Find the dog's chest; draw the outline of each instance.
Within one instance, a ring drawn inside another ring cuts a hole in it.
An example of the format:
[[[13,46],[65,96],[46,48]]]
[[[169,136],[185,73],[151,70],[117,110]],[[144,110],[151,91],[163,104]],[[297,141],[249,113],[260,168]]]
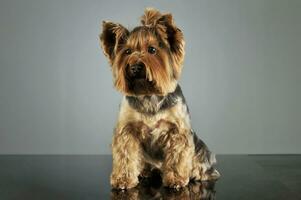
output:
[[[139,123],[144,125],[142,126],[150,131],[147,131],[153,135],[160,134],[160,129],[164,129],[165,132],[167,128],[167,124],[172,124],[176,126],[180,129],[186,129],[186,128],[190,129],[190,118],[188,112],[187,107],[183,102],[177,101],[172,107],[163,110],[157,111],[160,108],[161,100],[155,97],[152,97],[140,102],[141,109],[150,110],[155,110],[154,114],[147,114],[142,112],[135,109],[130,105],[125,98],[122,102],[119,118],[119,123],[125,125],[131,123]]]
[[[151,159],[158,160],[162,160],[163,156],[163,149],[168,139],[168,135],[171,130],[179,130],[190,129],[190,121],[188,112],[187,107],[182,101],[179,101],[171,107],[167,109],[160,110],[154,114],[146,114],[142,112],[138,111],[131,106],[125,98],[122,102],[119,116],[118,125],[118,129],[121,130],[126,126],[129,125],[139,132],[137,134],[137,139],[139,139],[146,154]],[[146,109],[152,109],[154,110],[159,108],[160,103],[159,99],[154,99],[150,98],[145,101],[141,102],[140,106],[142,106]]]

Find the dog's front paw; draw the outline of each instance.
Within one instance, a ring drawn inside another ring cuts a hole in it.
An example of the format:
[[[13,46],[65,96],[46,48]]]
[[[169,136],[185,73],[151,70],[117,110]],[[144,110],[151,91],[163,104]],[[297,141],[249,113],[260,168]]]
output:
[[[138,182],[138,177],[133,176],[121,175],[117,175],[113,174],[112,173],[110,182],[112,187],[116,189],[127,189],[132,188],[138,185],[139,181]]]
[[[163,174],[163,185],[166,187],[177,189],[187,186],[189,182],[189,177],[181,176],[177,175],[173,172],[169,172],[165,174]]]

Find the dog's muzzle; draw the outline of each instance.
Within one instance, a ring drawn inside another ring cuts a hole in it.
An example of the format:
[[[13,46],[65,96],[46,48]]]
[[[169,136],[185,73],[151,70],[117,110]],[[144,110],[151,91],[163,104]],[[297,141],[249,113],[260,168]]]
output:
[[[128,65],[127,68],[127,73],[130,78],[137,79],[145,79],[146,77],[146,72],[145,65],[142,63],[136,63],[132,65]]]

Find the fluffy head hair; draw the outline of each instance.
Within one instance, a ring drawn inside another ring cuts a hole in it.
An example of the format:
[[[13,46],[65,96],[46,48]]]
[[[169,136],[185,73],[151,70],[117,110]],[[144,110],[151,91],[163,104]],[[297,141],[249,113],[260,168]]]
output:
[[[149,95],[153,94],[160,95],[165,95],[174,91],[181,73],[182,65],[184,57],[184,39],[181,30],[175,25],[171,14],[162,14],[157,10],[149,8],[145,10],[144,14],[141,18],[142,25],[137,27],[130,31],[118,23],[114,23],[105,21],[103,23],[102,32],[100,36],[101,45],[105,55],[108,58],[111,65],[114,79],[114,84],[117,89],[126,95]],[[145,77],[137,79],[134,79],[129,76],[128,68],[138,63],[142,64],[145,69]]]

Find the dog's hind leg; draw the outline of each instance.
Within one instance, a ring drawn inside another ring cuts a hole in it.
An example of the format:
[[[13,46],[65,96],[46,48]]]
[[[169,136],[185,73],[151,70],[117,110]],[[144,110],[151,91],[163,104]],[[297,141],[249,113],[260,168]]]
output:
[[[197,137],[196,133],[192,132],[194,138],[195,148],[195,155],[193,158],[193,167],[191,173],[191,179],[198,181],[201,181],[216,180],[220,177],[220,173],[213,167],[216,163],[216,159],[214,154],[210,152],[204,142]]]

